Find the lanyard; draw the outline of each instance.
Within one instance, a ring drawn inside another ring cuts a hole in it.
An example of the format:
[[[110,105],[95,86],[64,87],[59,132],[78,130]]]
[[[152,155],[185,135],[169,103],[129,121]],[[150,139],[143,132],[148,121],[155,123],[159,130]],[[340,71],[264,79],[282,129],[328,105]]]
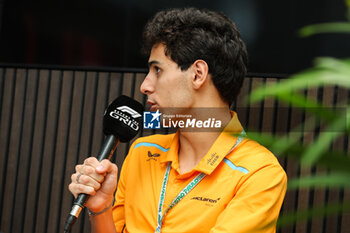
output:
[[[157,219],[157,227],[155,231],[155,233],[159,233],[161,232],[162,222],[165,215],[179,202],[201,181],[206,175],[205,173],[201,173],[194,178],[175,198],[170,204],[164,212],[162,215],[162,213],[164,202],[166,189],[168,181],[170,171],[171,167],[171,162],[169,162],[163,179],[160,197],[158,208]],[[238,136],[237,140],[235,144],[228,154],[243,140],[245,133],[243,129],[241,133],[242,135]]]
[[[205,174],[201,173],[194,178],[176,197],[170,204],[164,212],[162,215],[162,211],[164,202],[166,188],[170,171],[171,167],[171,162],[169,162],[167,166],[166,172],[163,181],[160,198],[159,203],[157,219],[157,227],[155,231],[155,233],[160,233],[161,231],[162,222],[164,217],[169,211],[171,209],[189,193],[205,176]]]

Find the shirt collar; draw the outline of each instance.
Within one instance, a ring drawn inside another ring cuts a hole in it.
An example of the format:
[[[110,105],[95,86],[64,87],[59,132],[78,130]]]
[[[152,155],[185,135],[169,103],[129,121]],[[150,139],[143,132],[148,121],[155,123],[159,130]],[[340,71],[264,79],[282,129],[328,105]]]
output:
[[[174,166],[176,164],[178,167],[178,159],[179,141],[179,131],[177,131],[173,138],[171,143],[170,144],[169,149],[166,153],[164,157],[163,155],[160,159],[160,163],[163,163],[172,162],[172,166]]]
[[[211,174],[214,170],[221,162],[231,150],[237,141],[237,137],[233,134],[240,134],[243,128],[240,123],[238,119],[237,115],[233,110],[231,112],[232,117],[230,121],[218,137],[212,146],[207,153],[202,159],[198,165],[194,169],[194,170],[208,174]],[[165,155],[160,161],[162,163],[168,162],[172,162],[172,167],[179,171],[178,153],[179,147],[179,132],[177,132],[174,137],[170,145],[169,150]]]

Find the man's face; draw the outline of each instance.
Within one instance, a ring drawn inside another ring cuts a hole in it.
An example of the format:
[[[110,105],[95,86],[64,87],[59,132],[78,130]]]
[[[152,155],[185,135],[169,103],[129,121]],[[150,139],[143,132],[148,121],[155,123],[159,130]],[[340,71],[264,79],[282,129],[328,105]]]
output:
[[[157,44],[152,48],[148,63],[149,65],[149,71],[140,88],[141,92],[147,95],[148,99],[147,103],[151,105],[151,111],[154,111],[160,108],[186,108],[191,107],[193,100],[192,96],[193,96],[191,85],[191,75],[193,75],[190,68],[185,71],[181,71],[181,68],[169,57],[165,55],[165,45],[161,44]]]

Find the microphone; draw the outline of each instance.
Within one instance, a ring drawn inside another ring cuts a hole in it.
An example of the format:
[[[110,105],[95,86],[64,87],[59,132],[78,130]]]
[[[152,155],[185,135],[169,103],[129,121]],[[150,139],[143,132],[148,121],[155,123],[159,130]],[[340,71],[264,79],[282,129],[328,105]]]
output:
[[[134,138],[140,129],[142,124],[142,114],[144,109],[143,105],[127,96],[121,95],[110,104],[107,108],[104,113],[103,122],[103,131],[106,136],[104,142],[100,151],[96,157],[100,161],[111,158],[119,142],[127,142]],[[64,227],[64,233],[69,232],[73,225],[76,221],[79,216],[81,211],[84,207],[89,195],[81,193],[75,200]]]

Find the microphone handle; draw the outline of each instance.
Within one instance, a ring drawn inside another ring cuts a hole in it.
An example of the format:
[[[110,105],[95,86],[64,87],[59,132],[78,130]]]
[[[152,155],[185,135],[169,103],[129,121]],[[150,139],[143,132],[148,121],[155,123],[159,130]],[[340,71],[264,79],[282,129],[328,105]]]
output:
[[[80,213],[84,207],[86,202],[90,195],[82,193],[78,195],[78,196],[75,200],[70,213],[66,221],[65,227],[64,228],[64,232],[69,232],[72,226],[75,222],[78,217],[79,217]],[[105,139],[100,151],[98,155],[96,156],[99,162],[105,159],[106,159],[110,160],[119,142],[119,139],[113,135],[107,135],[106,139]]]
[[[119,139],[115,136],[111,134],[112,135],[107,135],[106,139],[104,140],[104,144],[103,144],[101,149],[97,157],[98,161],[102,161],[102,160],[106,159],[110,160],[119,142]]]

